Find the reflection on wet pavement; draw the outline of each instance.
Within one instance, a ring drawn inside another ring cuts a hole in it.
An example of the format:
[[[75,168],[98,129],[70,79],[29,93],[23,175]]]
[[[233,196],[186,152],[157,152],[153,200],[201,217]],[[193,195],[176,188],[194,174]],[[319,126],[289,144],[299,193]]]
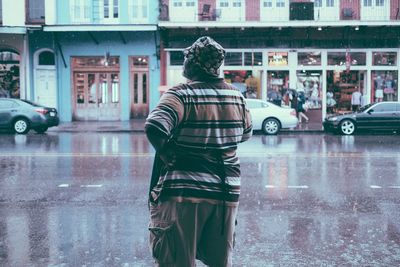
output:
[[[396,136],[282,135],[278,136],[255,136],[248,143],[241,146],[238,152],[242,163],[242,192],[238,219],[237,240],[234,257],[235,266],[400,266],[400,155],[398,151],[400,139]],[[0,266],[153,266],[147,243],[147,190],[152,164],[153,150],[142,134],[87,134],[56,133],[45,135],[0,135]]]

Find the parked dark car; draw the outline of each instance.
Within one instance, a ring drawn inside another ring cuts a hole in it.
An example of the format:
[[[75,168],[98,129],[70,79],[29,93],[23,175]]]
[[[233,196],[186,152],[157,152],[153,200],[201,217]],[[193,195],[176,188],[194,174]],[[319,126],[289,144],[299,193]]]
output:
[[[44,107],[35,103],[31,102],[27,100],[6,98],[0,98],[0,129],[11,130],[19,134],[24,134],[28,133],[30,129],[32,129],[39,133],[45,133],[49,127],[56,126],[59,124],[59,120],[57,110],[54,108]]]
[[[333,115],[326,118],[323,123],[325,131],[337,131],[342,134],[347,135],[353,134],[359,130],[374,130],[378,131],[385,130],[391,130],[400,131],[400,102],[380,102],[378,103],[373,103],[362,107],[359,111],[351,113],[338,115]]]

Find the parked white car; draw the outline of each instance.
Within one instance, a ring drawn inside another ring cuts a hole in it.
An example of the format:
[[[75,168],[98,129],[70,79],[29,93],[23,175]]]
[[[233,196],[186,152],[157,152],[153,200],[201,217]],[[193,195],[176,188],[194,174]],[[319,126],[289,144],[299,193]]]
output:
[[[297,126],[298,122],[295,110],[291,108],[287,107],[281,107],[276,105],[272,103],[257,99],[246,99],[246,102],[251,114],[252,118],[253,130],[262,130],[265,134],[269,135],[273,135],[278,133],[282,128],[293,128]]]

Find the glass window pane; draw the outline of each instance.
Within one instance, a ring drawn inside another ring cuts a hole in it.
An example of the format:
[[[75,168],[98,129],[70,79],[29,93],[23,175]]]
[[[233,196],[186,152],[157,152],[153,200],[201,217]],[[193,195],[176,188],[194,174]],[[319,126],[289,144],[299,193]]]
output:
[[[45,19],[44,0],[29,0],[29,6],[28,15],[30,20],[43,20]]]
[[[147,103],[147,77],[146,73],[144,73],[142,79],[142,86],[143,102],[142,101],[143,104]]]
[[[333,7],[334,5],[334,0],[326,0],[326,6],[329,7]]]
[[[396,101],[398,96],[398,92],[397,79],[398,71],[372,71],[371,76],[372,74],[372,80],[371,87],[372,95],[371,102],[392,101]]]
[[[136,73],[134,73],[133,82],[133,89],[134,103],[138,103],[138,74]]]
[[[322,0],[315,0],[314,2],[314,6],[317,7],[321,7],[322,5]]]
[[[321,65],[321,52],[299,52],[298,55],[298,65],[301,66],[317,66]]]
[[[328,65],[333,65],[333,66],[337,65],[338,66],[345,65],[346,61],[346,53],[344,52],[328,52]]]
[[[88,89],[87,87],[89,98],[89,103],[97,103],[97,86],[95,80],[95,74],[88,74]]]
[[[171,51],[169,52],[170,58],[170,65],[175,66],[179,66],[183,65],[184,59],[184,55],[182,51]]]
[[[139,67],[144,68],[148,67],[148,58],[144,56],[142,57],[134,57],[132,58],[133,66],[135,67]]]
[[[113,5],[113,18],[118,18],[119,14],[119,10],[118,1],[120,0],[114,0]]]
[[[108,87],[107,74],[101,74],[100,77],[100,90],[99,103],[107,103],[108,101]]]
[[[350,52],[351,65],[355,66],[360,65],[366,65],[366,53],[362,52]]]
[[[245,52],[244,55],[244,62],[245,66],[261,66],[262,64],[262,53],[260,52]]]
[[[114,103],[118,103],[119,101],[119,75],[117,74],[111,74],[112,96],[111,102]]]
[[[40,52],[39,59],[39,65],[55,65],[55,60],[54,53],[53,53],[49,51],[45,51],[41,53]]]
[[[378,66],[395,66],[397,63],[397,53],[395,52],[373,52],[373,65]]]
[[[77,104],[81,104],[85,103],[85,75],[80,73],[76,73],[78,74],[75,74],[75,82],[76,94],[76,98]]]
[[[227,52],[225,56],[225,66],[238,66],[242,65],[242,52]]]

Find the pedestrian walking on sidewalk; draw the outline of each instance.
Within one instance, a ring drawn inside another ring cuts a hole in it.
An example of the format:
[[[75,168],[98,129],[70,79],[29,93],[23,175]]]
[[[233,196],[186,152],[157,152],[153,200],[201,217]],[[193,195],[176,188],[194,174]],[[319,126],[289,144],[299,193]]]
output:
[[[219,68],[223,61],[225,53],[223,47],[209,37],[201,37],[183,52],[185,57],[183,74],[189,81],[171,88],[163,95],[155,109],[148,116],[145,126],[146,135],[156,151],[149,194],[150,218],[150,247],[157,266],[194,267],[196,258],[209,266],[232,266],[232,254],[234,242],[235,221],[237,213],[240,189],[240,166],[236,151],[238,144],[249,139],[252,134],[251,118],[243,96],[238,89],[219,78]]]
[[[306,121],[308,124],[309,119],[305,114],[306,110],[307,112],[306,100],[305,96],[303,92],[300,92],[298,96],[297,111],[298,116],[299,120],[299,123],[303,123],[302,122],[303,117]]]

